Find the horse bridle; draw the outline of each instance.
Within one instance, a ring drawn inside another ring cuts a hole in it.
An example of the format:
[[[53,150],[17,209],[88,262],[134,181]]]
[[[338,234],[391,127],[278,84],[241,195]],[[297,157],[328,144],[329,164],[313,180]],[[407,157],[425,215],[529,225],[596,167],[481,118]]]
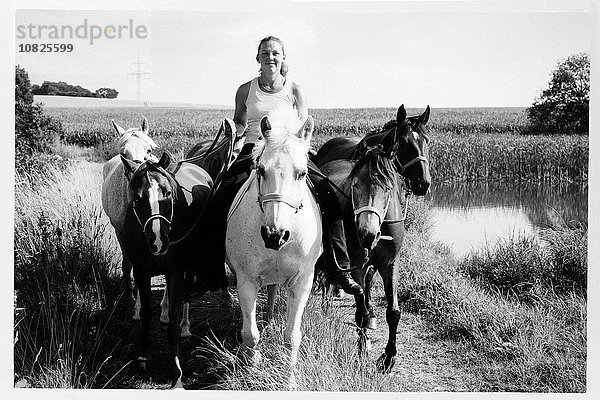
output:
[[[417,156],[407,163],[403,165],[397,159],[398,164],[401,168],[401,172],[400,172],[404,177],[404,172],[411,166],[417,163],[418,162],[424,162],[425,164],[429,164],[429,163],[428,159],[424,156]]]
[[[159,213],[155,213],[149,216],[145,223],[142,223],[135,206],[135,200],[133,203],[132,207],[135,215],[139,223],[142,227],[142,231],[145,232],[147,225],[152,221],[156,219],[160,219],[165,221],[170,227],[172,222],[174,211],[174,201],[172,196],[171,199],[171,213],[170,218],[166,218],[166,217]]]
[[[275,193],[275,192],[262,195],[260,188],[261,176],[258,172],[256,176],[257,181],[258,201],[260,209],[264,214],[264,203],[271,202],[280,202],[286,204],[294,209],[296,214],[303,206],[302,199],[297,200],[289,196],[284,195],[280,193]]]
[[[357,209],[355,206],[354,195],[354,186],[355,185],[351,184],[350,191],[350,198],[353,211],[354,215],[355,223],[356,225],[359,215],[364,212],[369,212],[375,214],[379,219],[379,226],[385,221],[385,216],[387,212],[391,198],[391,194],[389,190],[387,192],[387,199],[386,204],[384,208],[381,213],[375,206],[369,205],[364,206]]]

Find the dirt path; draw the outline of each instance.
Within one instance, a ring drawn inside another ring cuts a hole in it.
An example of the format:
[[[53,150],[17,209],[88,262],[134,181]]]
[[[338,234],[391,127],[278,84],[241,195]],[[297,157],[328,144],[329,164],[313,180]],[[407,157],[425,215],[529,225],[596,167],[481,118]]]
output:
[[[416,314],[403,312],[397,331],[397,346],[398,354],[392,375],[400,387],[399,391],[414,392],[429,392],[444,391],[448,392],[481,391],[489,390],[489,384],[483,381],[469,355],[470,350],[458,343],[442,339]],[[214,382],[207,381],[205,376],[200,383],[194,362],[194,353],[198,347],[203,347],[202,338],[211,330],[218,338],[226,338],[230,345],[235,341],[235,332],[231,332],[231,320],[237,318],[237,310],[228,306],[224,296],[220,294],[209,294],[190,303],[192,312],[190,316],[193,336],[181,340],[181,361],[184,368],[184,386],[188,389],[198,389],[209,388],[211,384],[218,383],[218,376]],[[162,296],[161,278],[155,278],[153,296],[154,309],[152,333],[153,347],[152,360],[147,375],[140,375],[131,367],[130,371],[132,378],[125,385],[129,388],[154,389],[169,389],[168,372],[165,367],[168,363],[166,351],[166,334],[161,330],[158,321],[160,313],[159,303]],[[370,331],[372,346],[370,357],[374,363],[387,343],[388,328],[385,319],[385,307],[378,306],[374,309],[378,322],[377,329]],[[335,307],[348,308],[349,315],[353,313],[354,305],[350,297],[335,300]],[[134,328],[139,332],[139,324]]]
[[[439,338],[431,328],[418,315],[402,312],[397,334],[397,344],[398,356],[392,374],[398,381],[402,391],[412,392],[449,391],[478,391],[490,389],[477,373],[464,345]],[[191,313],[192,337],[183,339],[181,343],[181,361],[184,368],[184,385],[189,389],[197,389],[209,387],[212,382],[200,381],[193,367],[195,349],[203,346],[202,339],[211,331],[219,338],[227,337],[231,342],[235,342],[235,332],[231,332],[231,321],[238,317],[236,308],[228,305],[222,294],[209,294],[200,299],[194,299],[191,304]],[[120,383],[119,388],[167,389],[170,383],[166,366],[168,362],[166,351],[166,333],[161,330],[159,322],[160,309],[159,304],[163,293],[164,277],[154,277],[153,282],[153,321],[151,335],[153,343],[152,361],[149,365],[148,373],[141,375],[132,363],[122,374],[129,377]],[[373,350],[371,356],[374,362],[386,345],[388,330],[385,318],[385,304],[375,304],[374,310],[379,323],[377,329],[370,332]],[[347,308],[349,315],[353,315],[354,303],[350,296],[336,300],[336,306]],[[139,322],[132,321],[126,325],[130,328],[129,337],[132,343],[136,343],[140,328]],[[84,166],[92,173],[101,174],[102,164],[83,162]],[[131,355],[134,356],[136,349],[132,346]]]
[[[412,392],[422,392],[445,391],[451,392],[468,391],[481,391],[483,383],[480,375],[476,375],[464,346],[458,343],[442,339],[417,314],[402,312],[397,331],[397,358],[392,374],[398,381],[401,391]],[[377,349],[372,356],[373,363],[387,345],[388,328],[385,318],[385,306],[373,307],[378,322],[376,330],[369,331],[373,349]]]

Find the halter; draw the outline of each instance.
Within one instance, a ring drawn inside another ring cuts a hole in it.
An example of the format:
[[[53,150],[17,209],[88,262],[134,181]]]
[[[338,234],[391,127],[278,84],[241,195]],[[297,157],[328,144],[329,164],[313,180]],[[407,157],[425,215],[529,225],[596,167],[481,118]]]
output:
[[[416,157],[404,165],[402,165],[398,160],[398,163],[401,168],[401,174],[403,175],[407,168],[411,166],[416,163],[421,161],[427,164],[429,164],[429,162],[427,158],[423,156],[418,156]]]
[[[140,219],[135,206],[135,201],[132,206],[133,210],[133,211],[139,223],[142,227],[142,231],[145,232],[146,228],[149,223],[155,219],[161,219],[165,221],[169,226],[170,227],[172,222],[174,210],[174,201],[172,196],[171,198],[171,214],[169,219],[168,217],[168,219],[161,214],[159,213],[152,214],[146,221],[145,223],[142,223],[141,219]]]
[[[359,209],[355,208],[354,195],[354,187],[355,186],[351,185],[350,193],[350,197],[353,211],[355,219],[355,225],[357,221],[359,214],[365,212],[369,212],[373,213],[378,216],[379,220],[379,226],[385,221],[384,219],[388,209],[391,198],[390,190],[387,191],[387,200],[382,214],[376,207],[369,205],[358,208]]]
[[[281,202],[286,204],[294,209],[296,214],[303,206],[302,199],[298,200],[288,196],[278,193],[270,193],[263,195],[261,194],[260,187],[261,178],[260,174],[257,174],[257,181],[258,199],[259,207],[264,214],[264,203],[271,202]]]

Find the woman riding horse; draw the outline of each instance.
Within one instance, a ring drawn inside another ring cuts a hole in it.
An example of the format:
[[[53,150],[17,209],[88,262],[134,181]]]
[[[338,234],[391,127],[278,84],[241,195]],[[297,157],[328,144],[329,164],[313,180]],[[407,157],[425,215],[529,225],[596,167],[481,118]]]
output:
[[[306,98],[302,89],[299,85],[286,78],[288,67],[284,61],[285,57],[284,47],[281,40],[272,35],[261,40],[256,58],[261,67],[259,76],[240,86],[236,93],[234,119],[238,136],[243,133],[246,137],[244,146],[236,161],[229,169],[222,184],[211,202],[206,223],[208,253],[212,259],[209,263],[222,266],[225,260],[225,248],[226,216],[235,195],[248,177],[253,165],[251,154],[256,144],[263,140],[260,129],[260,121],[265,115],[283,110],[295,110],[302,121],[306,120],[308,116]],[[330,281],[341,286],[347,293],[355,295],[362,293],[362,289],[345,270],[349,269],[350,263],[345,242],[345,235],[341,209],[336,195],[327,181],[321,178],[322,174],[313,174],[310,177],[324,214],[324,251],[326,259],[325,266]],[[319,171],[316,166],[310,162],[309,172]]]

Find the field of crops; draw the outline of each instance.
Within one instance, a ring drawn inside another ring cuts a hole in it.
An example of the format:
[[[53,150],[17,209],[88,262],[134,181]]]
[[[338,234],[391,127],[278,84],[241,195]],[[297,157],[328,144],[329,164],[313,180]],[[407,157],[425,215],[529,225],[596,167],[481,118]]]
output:
[[[525,181],[586,181],[589,156],[587,136],[547,136],[518,134],[526,129],[527,123],[524,108],[474,108],[470,109],[432,109],[429,124],[431,135],[430,153],[432,178],[437,181],[468,182],[488,180]],[[150,122],[150,133],[163,149],[179,157],[199,140],[216,134],[222,118],[231,117],[232,110],[206,110],[179,108],[107,108],[103,109],[77,108],[53,108],[46,111],[61,121],[64,131],[62,142],[69,145],[90,147],[101,161],[115,154],[114,143],[118,136],[109,122],[114,119],[125,128],[140,125],[142,116],[146,116]],[[331,137],[342,135],[359,136],[378,128],[394,117],[396,110],[391,108],[373,108],[369,109],[322,109],[310,110],[316,122],[313,144],[316,149]],[[423,110],[407,109],[409,115],[419,115]]]

